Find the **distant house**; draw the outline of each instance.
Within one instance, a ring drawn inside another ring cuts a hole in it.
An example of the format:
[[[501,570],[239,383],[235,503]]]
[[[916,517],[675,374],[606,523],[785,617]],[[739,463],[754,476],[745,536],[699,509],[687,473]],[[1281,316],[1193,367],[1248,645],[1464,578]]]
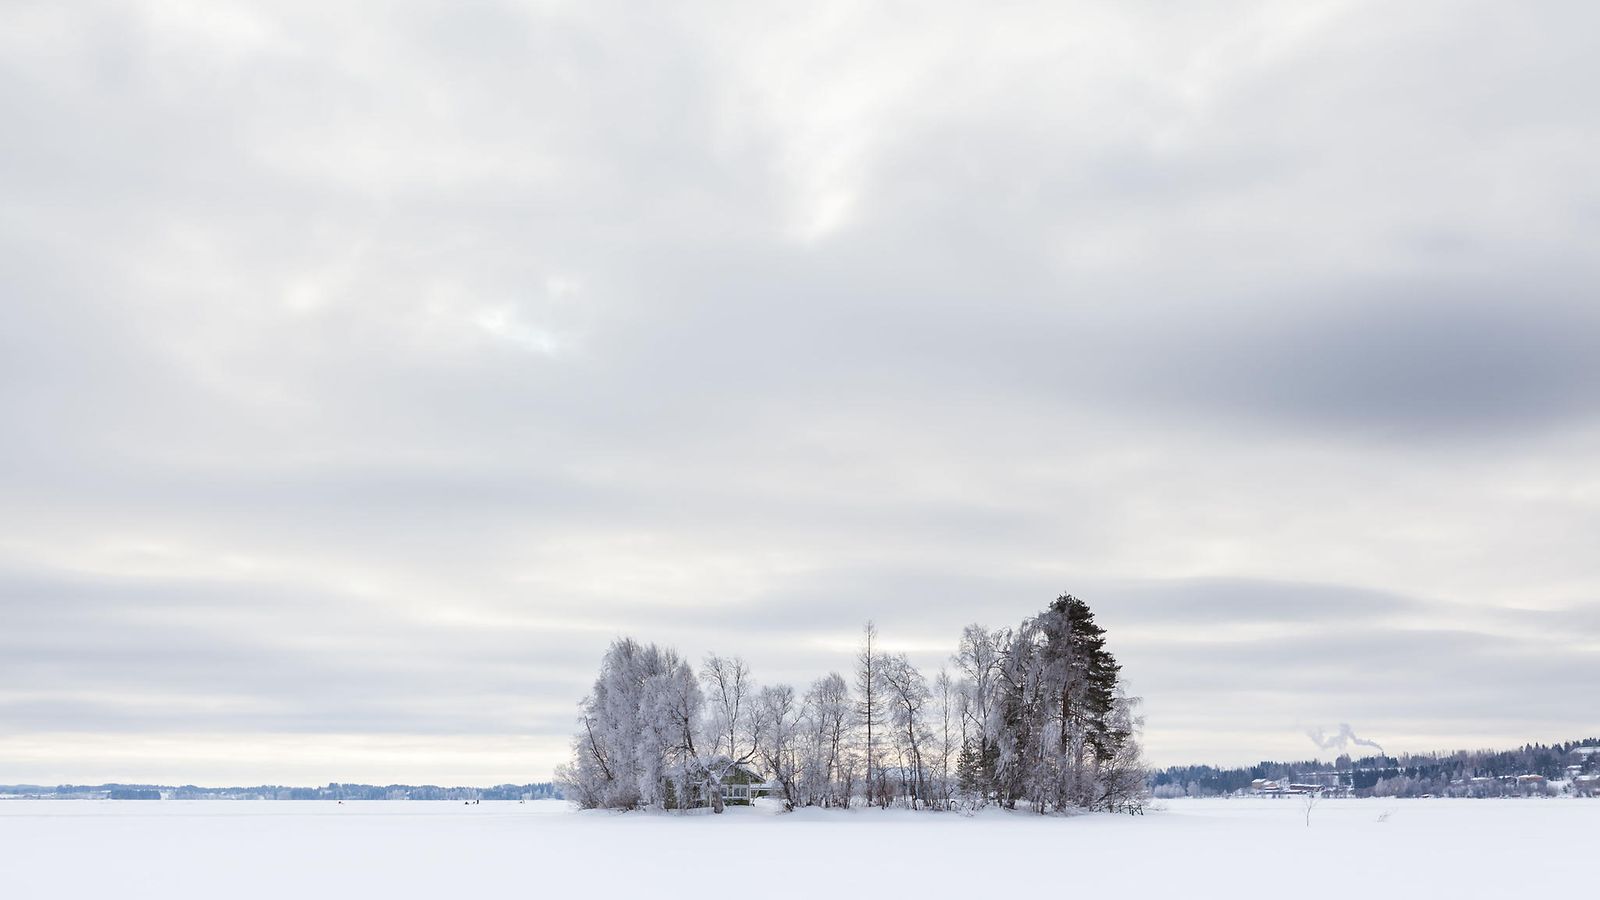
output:
[[[1348,792],[1346,788],[1337,785],[1331,786],[1318,783],[1288,783],[1267,779],[1254,779],[1251,785],[1251,793],[1264,796],[1285,796],[1292,795],[1325,794],[1331,796],[1345,796]]]
[[[1285,787],[1279,781],[1268,779],[1254,779],[1251,784],[1251,793],[1259,795],[1274,796],[1282,795],[1285,791]]]
[[[1544,776],[1537,774],[1524,774],[1515,777],[1515,783],[1518,790],[1525,794],[1543,794],[1549,791],[1548,779]]]
[[[691,784],[687,801],[680,807],[669,786],[666,807],[674,809],[680,808],[693,809],[713,806],[712,800],[719,787],[724,805],[741,806],[751,806],[754,800],[771,794],[776,789],[762,774],[747,764],[735,764],[717,779],[711,776]]]
[[[1600,796],[1600,774],[1587,774],[1574,777],[1571,783],[1572,792],[1579,796],[1595,797]]]
[[[769,795],[772,791],[772,786],[765,777],[748,765],[740,764],[727,776],[723,779],[724,789],[724,803],[731,805],[750,805],[754,799]]]

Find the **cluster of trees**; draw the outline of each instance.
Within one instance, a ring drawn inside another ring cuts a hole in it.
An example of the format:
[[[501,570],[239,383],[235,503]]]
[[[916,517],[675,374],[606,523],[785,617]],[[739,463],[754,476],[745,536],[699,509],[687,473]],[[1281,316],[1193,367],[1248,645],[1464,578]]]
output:
[[[619,809],[708,807],[721,812],[730,778],[757,771],[787,807],[869,805],[932,810],[997,804],[1046,812],[1074,809],[1137,810],[1144,803],[1146,778],[1137,737],[1136,701],[1121,689],[1118,666],[1087,604],[1066,594],[1016,628],[993,630],[974,624],[965,629],[950,663],[930,679],[903,654],[886,652],[868,621],[852,677],[830,672],[800,691],[788,685],[757,686],[744,659],[710,654],[697,669],[672,649],[620,638],[607,650],[591,693],[584,699],[571,762],[556,774],[566,796],[586,807]]]
[[[1582,774],[1600,773],[1600,737],[1548,744],[1529,743],[1512,750],[1461,750],[1445,753],[1377,755],[1354,759],[1343,755],[1332,761],[1262,762],[1250,767],[1172,766],[1152,774],[1151,787],[1156,798],[1222,796],[1246,792],[1255,778],[1284,782],[1302,781],[1308,773],[1337,772],[1340,782],[1358,796],[1409,797],[1426,795],[1465,797],[1514,796],[1552,791],[1550,785],[1518,780],[1517,776],[1538,775],[1554,783]]]

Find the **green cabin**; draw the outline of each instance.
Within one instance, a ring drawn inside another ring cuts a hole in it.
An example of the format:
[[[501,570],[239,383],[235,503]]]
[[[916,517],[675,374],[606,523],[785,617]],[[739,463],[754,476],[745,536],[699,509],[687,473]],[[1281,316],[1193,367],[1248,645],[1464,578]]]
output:
[[[771,795],[773,788],[764,776],[746,764],[737,764],[720,780],[724,806],[751,806],[754,799]],[[691,809],[709,807],[712,803],[707,781],[692,783],[688,803],[680,808],[671,785],[667,785],[666,808],[671,809],[686,808]]]

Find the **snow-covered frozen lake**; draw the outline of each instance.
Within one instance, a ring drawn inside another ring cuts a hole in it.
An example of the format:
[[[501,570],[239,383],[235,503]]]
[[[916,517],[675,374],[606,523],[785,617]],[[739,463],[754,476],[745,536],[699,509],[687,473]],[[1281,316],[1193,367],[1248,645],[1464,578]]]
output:
[[[242,898],[689,897],[981,897],[1014,895],[1271,898],[1513,898],[1556,889],[1587,897],[1600,885],[1595,849],[1600,833],[1600,800],[1329,800],[1317,806],[1306,828],[1303,804],[1290,800],[1165,801],[1165,809],[1140,817],[1100,815],[1063,819],[994,812],[977,817],[892,811],[770,813],[740,808],[722,816],[573,813],[561,802],[514,803],[163,801],[0,801],[0,897],[33,900],[60,898]]]

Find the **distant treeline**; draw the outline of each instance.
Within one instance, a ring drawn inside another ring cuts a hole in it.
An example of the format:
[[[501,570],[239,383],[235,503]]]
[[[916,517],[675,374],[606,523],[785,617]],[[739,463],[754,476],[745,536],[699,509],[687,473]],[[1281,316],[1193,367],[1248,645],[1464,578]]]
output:
[[[1514,750],[1463,750],[1429,754],[1375,755],[1353,759],[1346,754],[1328,762],[1316,759],[1289,762],[1265,761],[1250,767],[1172,766],[1153,773],[1150,784],[1155,797],[1220,796],[1248,792],[1258,779],[1286,782],[1302,781],[1315,774],[1338,773],[1339,783],[1360,796],[1493,796],[1530,793],[1529,782],[1516,783],[1517,776],[1536,775],[1557,783],[1600,771],[1600,737],[1548,744],[1531,743]],[[1554,786],[1538,786],[1538,792],[1554,792]]]
[[[212,787],[121,784],[40,786],[36,785],[0,785],[0,796],[52,799],[116,799],[120,800],[197,799],[338,800],[492,800],[559,799],[562,795],[558,787],[548,781],[519,785],[507,784],[484,788],[399,785],[379,785],[331,783],[324,787],[295,787],[271,785],[244,787]]]

